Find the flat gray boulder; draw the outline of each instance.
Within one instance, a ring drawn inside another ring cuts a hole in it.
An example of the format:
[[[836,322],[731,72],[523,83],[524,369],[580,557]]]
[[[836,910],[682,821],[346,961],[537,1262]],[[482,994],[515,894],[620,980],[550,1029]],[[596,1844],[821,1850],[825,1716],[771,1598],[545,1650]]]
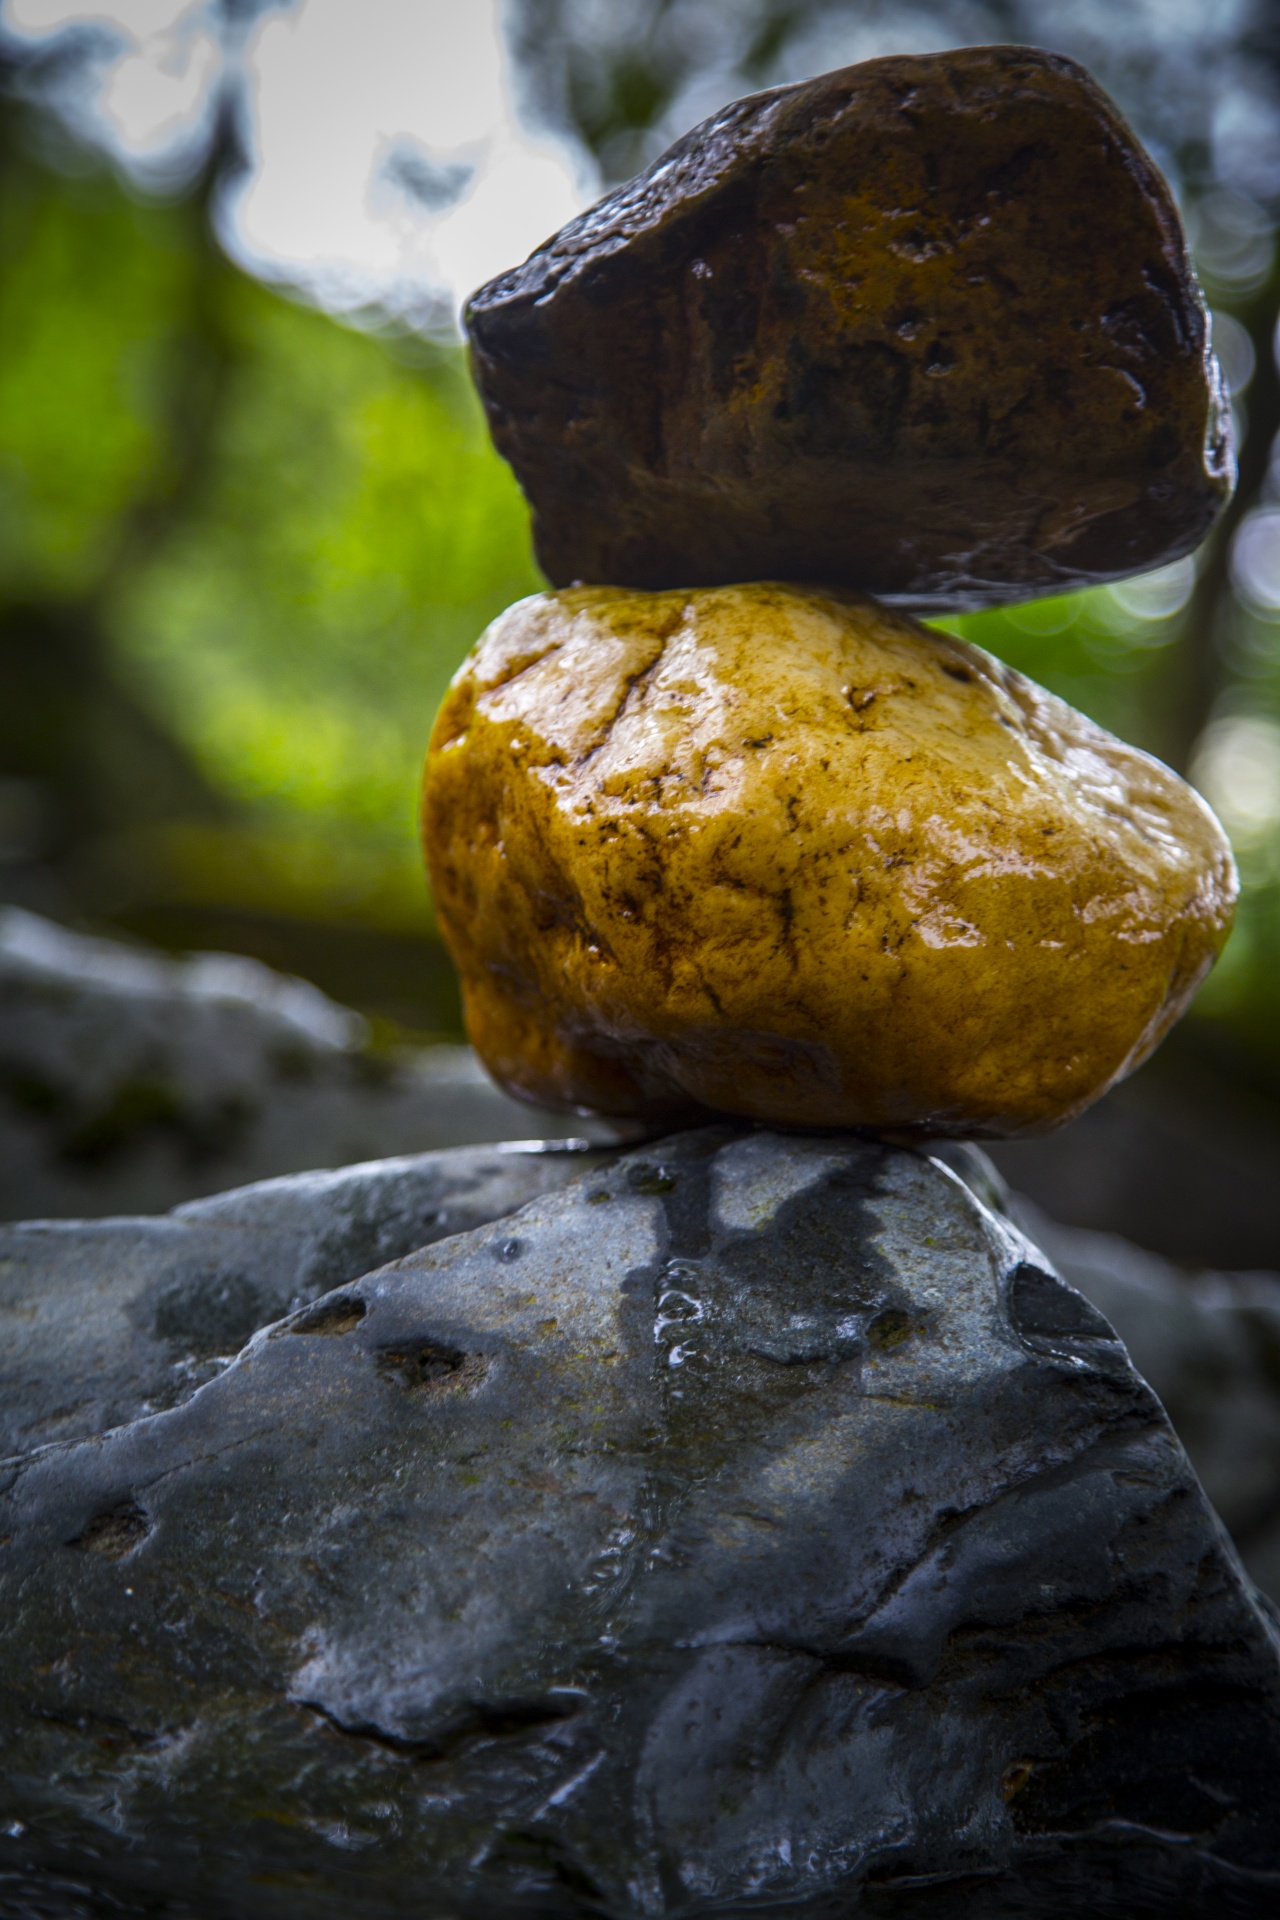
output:
[[[239,1357],[179,1406],[9,1463],[0,1477],[0,1748],[3,1752],[0,1909],[18,1914],[489,1920],[560,1916],[1125,1914],[1270,1914],[1280,1893],[1280,1657],[1273,1613],[1252,1591],[1163,1413],[1105,1322],[1002,1217],[937,1159],[841,1137],[785,1138],[720,1126],[661,1142],[338,1288],[258,1333]]]
[[[520,1141],[419,1154],[272,1179],[179,1206],[167,1215],[82,1221],[30,1221],[0,1226],[0,1459],[52,1442],[86,1438],[180,1403],[224,1369],[258,1329],[395,1257],[507,1214],[601,1160],[583,1141]]]

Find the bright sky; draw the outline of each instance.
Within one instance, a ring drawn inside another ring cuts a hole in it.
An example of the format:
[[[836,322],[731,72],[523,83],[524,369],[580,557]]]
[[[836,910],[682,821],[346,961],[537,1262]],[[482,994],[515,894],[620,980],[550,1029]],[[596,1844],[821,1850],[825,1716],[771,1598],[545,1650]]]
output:
[[[343,310],[377,299],[397,310],[420,313],[437,297],[455,307],[478,284],[521,259],[588,201],[594,189],[569,145],[526,131],[517,118],[497,0],[298,0],[263,13],[235,55],[245,78],[255,169],[229,213],[228,244],[254,270],[303,283],[324,304]],[[81,106],[99,137],[131,165],[170,170],[200,141],[223,70],[223,45],[211,27],[208,0],[119,0],[97,7],[75,0],[0,0],[0,24],[26,40],[89,24],[108,29],[105,52]]]

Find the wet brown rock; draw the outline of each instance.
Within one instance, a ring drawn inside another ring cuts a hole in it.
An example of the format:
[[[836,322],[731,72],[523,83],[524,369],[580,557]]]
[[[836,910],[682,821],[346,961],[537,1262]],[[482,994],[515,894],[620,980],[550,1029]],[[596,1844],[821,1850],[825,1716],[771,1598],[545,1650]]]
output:
[[[1076,63],[1037,49],[998,47],[878,60],[734,103],[473,298],[468,317],[474,365],[495,439],[533,503],[538,557],[552,581],[686,587],[768,577],[843,584],[927,609],[1005,603],[1149,569],[1192,550],[1202,539],[1232,484],[1228,427],[1200,299],[1169,190],[1107,98]]]
[[[1179,778],[984,653],[853,595],[758,584],[662,595],[590,587],[539,596],[513,607],[490,628],[456,679],[438,718],[425,778],[424,838],[442,929],[461,972],[469,1035],[507,1090],[538,1101],[656,1118],[694,1104],[772,1122],[1012,1135],[1066,1120],[1147,1055],[1182,1010],[1227,936],[1236,885],[1229,850],[1212,813]]]

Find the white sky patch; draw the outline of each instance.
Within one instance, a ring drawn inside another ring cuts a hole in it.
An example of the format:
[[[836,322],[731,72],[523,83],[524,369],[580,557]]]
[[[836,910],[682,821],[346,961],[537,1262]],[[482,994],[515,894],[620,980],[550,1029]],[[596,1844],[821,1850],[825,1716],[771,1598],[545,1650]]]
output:
[[[5,12],[5,23],[24,35],[38,37],[72,25],[101,24],[117,29],[136,41],[167,31],[181,18],[193,11],[191,0],[115,0],[114,4],[98,7],[87,6],[76,0],[10,0]]]
[[[224,240],[245,267],[263,276],[294,282],[332,310],[352,310],[376,304],[410,315],[456,309],[477,285],[520,260],[586,204],[593,187],[572,144],[527,131],[517,119],[498,0],[302,0],[265,13],[233,59],[244,89],[254,168],[225,211]],[[203,135],[226,62],[203,0],[121,0],[98,8],[65,0],[7,0],[0,18],[9,30],[36,40],[69,27],[92,25],[112,29],[120,49],[97,67],[97,84],[84,105],[89,132],[127,164],[155,168]]]
[[[109,69],[102,91],[100,110],[122,152],[138,151],[143,157],[166,152],[200,128],[206,119],[211,92],[222,72],[221,49],[208,32],[184,32],[179,28],[154,34]]]
[[[1126,613],[1141,621],[1157,622],[1169,619],[1181,611],[1191,599],[1196,584],[1196,568],[1192,558],[1183,558],[1152,572],[1111,585],[1107,591],[1114,602]]]
[[[306,0],[293,12],[266,17],[246,52],[259,167],[235,210],[234,233],[250,266],[299,274],[332,306],[358,306],[376,286],[377,296],[395,307],[412,301],[414,292],[440,291],[456,303],[482,281],[519,261],[585,203],[567,147],[528,135],[516,121],[496,0],[360,0]]]
[[[1273,621],[1280,619],[1280,506],[1269,504],[1245,514],[1233,538],[1230,561],[1232,579],[1240,600],[1261,618]]]
[[[0,22],[12,32],[36,42],[74,28],[100,28],[117,44],[115,53],[95,58],[76,89],[62,98],[63,107],[84,123],[82,130],[124,162],[147,170],[175,159],[203,141],[208,129],[213,93],[223,69],[222,47],[209,25],[205,0],[118,0],[114,5],[94,7],[71,0],[8,0],[0,9]]]

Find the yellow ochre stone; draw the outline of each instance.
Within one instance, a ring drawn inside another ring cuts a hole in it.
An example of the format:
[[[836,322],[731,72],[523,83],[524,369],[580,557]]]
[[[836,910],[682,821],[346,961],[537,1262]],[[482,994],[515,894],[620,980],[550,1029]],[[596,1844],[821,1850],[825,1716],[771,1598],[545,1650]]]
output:
[[[541,1103],[660,1120],[700,1106],[782,1124],[1007,1135],[1044,1129],[1073,1116],[1149,1053],[1184,1008],[1227,938],[1237,885],[1228,845],[1211,811],[1181,779],[982,651],[854,594],[767,583],[688,591],[571,588],[519,602],[490,626],[453,682],[434,730],[425,776],[424,841],[442,929],[462,975],[468,1032],[489,1069],[508,1090]]]

